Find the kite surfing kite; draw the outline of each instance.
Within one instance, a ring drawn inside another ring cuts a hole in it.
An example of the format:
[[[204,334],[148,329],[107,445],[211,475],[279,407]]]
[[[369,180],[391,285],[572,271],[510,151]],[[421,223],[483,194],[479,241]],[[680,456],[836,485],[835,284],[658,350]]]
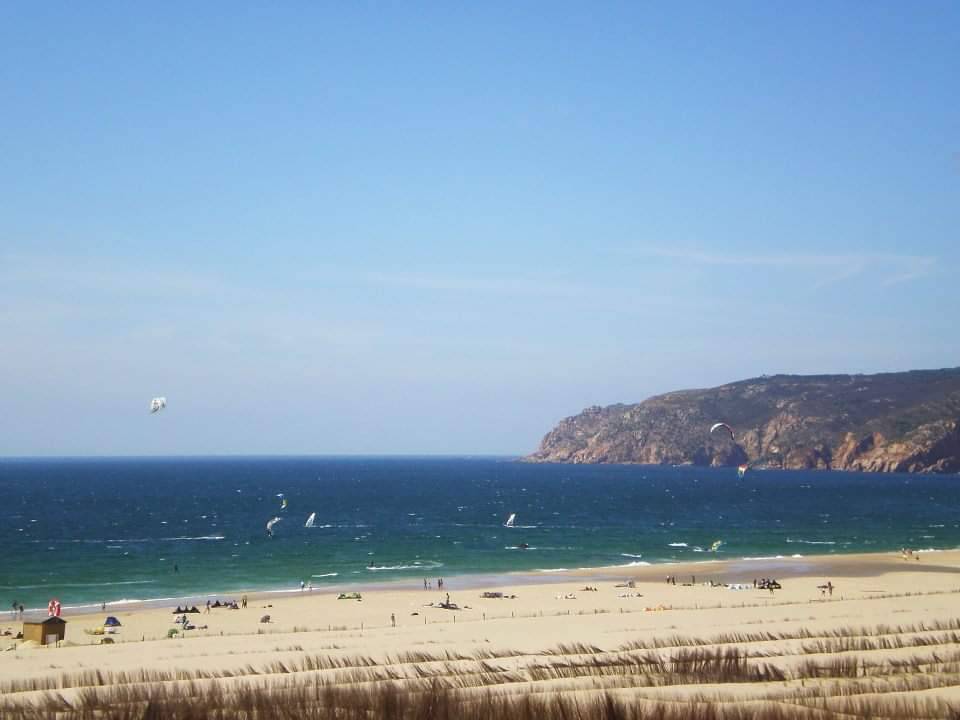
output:
[[[166,407],[167,401],[165,397],[156,397],[152,399],[150,406],[150,410],[151,414],[154,414]]]
[[[723,428],[729,433],[731,441],[735,439],[733,430],[728,424],[723,422],[719,422],[714,424],[710,429],[711,434],[720,428]]]
[[[269,537],[274,537],[272,529],[277,522],[281,521],[282,518],[278,517],[274,517],[266,523],[266,531]]]
[[[712,425],[710,429],[711,434],[721,428],[729,434],[731,442],[735,442],[735,437],[734,432],[731,426],[724,422],[720,422]],[[739,479],[743,479],[749,468],[749,463],[745,463],[738,466],[737,470]]]

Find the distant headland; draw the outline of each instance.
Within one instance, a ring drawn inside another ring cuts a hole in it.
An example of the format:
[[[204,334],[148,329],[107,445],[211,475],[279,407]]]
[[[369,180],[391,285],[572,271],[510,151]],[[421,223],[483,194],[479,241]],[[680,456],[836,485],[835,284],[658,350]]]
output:
[[[649,398],[641,403],[589,408],[563,420],[545,436],[538,450],[524,460],[535,462],[669,464],[712,466],[748,465],[752,468],[819,469],[889,472],[960,472],[960,368],[865,375],[768,375],[707,389],[677,391]],[[727,423],[734,432],[709,432],[712,424]]]

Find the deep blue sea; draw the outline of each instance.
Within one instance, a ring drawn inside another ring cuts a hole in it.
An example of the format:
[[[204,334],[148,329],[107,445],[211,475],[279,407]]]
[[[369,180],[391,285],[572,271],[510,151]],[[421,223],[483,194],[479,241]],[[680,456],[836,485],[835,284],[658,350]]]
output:
[[[735,469],[636,466],[534,465],[493,458],[269,458],[89,459],[4,459],[0,468],[0,609],[15,601],[41,608],[54,596],[68,606],[136,599],[176,598],[250,590],[295,589],[303,579],[317,587],[478,574],[719,559],[958,547],[960,543],[960,477],[788,471],[753,471],[738,480]],[[508,513],[517,513],[516,528],[502,527]],[[269,538],[264,525],[274,516],[281,517]],[[315,511],[315,528],[303,526]],[[709,548],[718,539],[724,542],[714,553]]]

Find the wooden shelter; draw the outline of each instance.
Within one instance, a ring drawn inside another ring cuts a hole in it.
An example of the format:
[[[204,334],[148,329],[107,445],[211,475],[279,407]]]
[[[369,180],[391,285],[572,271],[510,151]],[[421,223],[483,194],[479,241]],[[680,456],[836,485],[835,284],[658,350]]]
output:
[[[42,645],[55,645],[60,641],[65,640],[65,631],[66,621],[59,617],[51,616],[42,621],[32,622],[24,622],[22,631],[24,640],[33,640]]]

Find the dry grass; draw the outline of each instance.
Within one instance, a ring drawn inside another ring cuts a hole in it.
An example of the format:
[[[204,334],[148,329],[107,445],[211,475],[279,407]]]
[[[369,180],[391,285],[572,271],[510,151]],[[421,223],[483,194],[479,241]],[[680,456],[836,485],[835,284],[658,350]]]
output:
[[[929,692],[960,685],[960,621],[950,621],[903,626],[843,627],[814,632],[804,628],[786,632],[728,633],[707,638],[670,636],[629,643],[613,651],[582,643],[562,644],[536,654],[480,648],[469,653],[409,651],[383,657],[300,654],[255,667],[190,671],[139,670],[114,673],[92,670],[34,679],[7,680],[0,685],[0,715],[6,720],[134,720],[211,718],[225,720],[267,720],[297,718],[431,720],[453,719],[632,720],[790,720],[834,718],[960,718],[960,708]]]

